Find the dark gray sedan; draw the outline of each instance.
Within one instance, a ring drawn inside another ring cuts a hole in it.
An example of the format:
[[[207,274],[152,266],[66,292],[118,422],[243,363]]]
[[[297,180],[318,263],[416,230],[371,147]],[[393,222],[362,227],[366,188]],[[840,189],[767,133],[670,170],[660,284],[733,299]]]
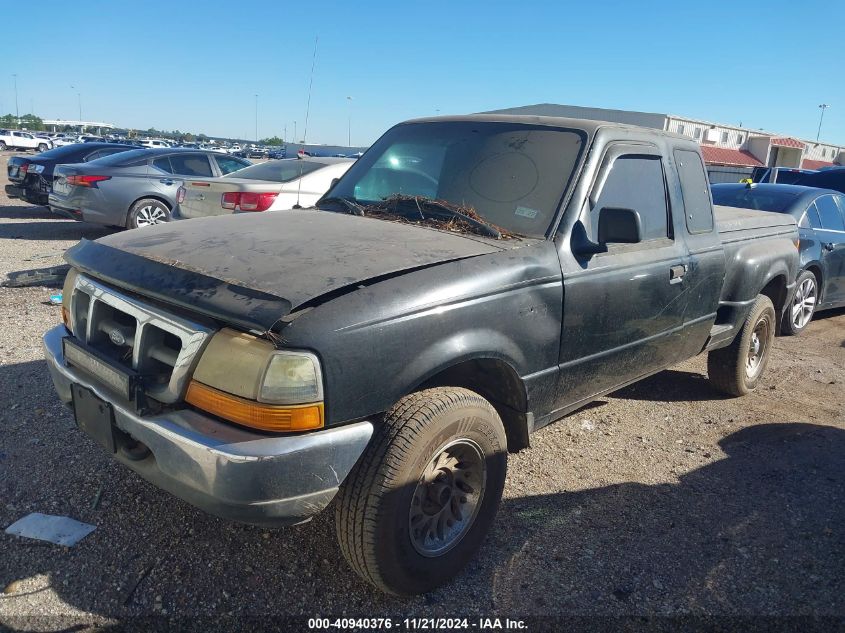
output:
[[[845,195],[837,191],[804,186],[780,184],[715,184],[711,186],[714,204],[790,214],[798,221],[800,240],[800,270],[791,309],[785,311],[781,330],[786,334],[798,334],[806,328],[816,311],[845,305]]]
[[[211,151],[166,148],[162,149],[141,149],[125,152],[82,164],[61,165],[55,168],[52,189],[48,201],[50,209],[55,213],[81,221],[131,228],[153,225],[169,221],[176,202],[177,190],[185,178],[208,177],[219,177],[251,165],[251,161]]]

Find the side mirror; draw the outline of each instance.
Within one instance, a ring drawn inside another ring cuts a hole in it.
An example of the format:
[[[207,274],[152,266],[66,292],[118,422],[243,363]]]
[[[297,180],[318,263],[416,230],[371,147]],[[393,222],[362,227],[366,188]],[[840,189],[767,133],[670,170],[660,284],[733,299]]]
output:
[[[611,243],[637,243],[642,241],[642,225],[639,213],[633,209],[623,208],[604,207],[599,211],[598,230],[598,242],[603,245]]]
[[[340,178],[336,177],[332,179],[330,183],[329,190],[330,190],[339,182]]]

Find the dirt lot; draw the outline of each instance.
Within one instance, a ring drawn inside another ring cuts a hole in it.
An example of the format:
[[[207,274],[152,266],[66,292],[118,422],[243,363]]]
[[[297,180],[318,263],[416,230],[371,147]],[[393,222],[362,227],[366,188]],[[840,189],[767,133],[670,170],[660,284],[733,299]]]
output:
[[[0,628],[64,631],[76,623],[109,623],[139,615],[178,614],[242,619],[284,615],[434,616],[623,615],[845,616],[845,310],[820,315],[802,338],[779,338],[762,389],[743,399],[725,399],[707,384],[704,358],[695,359],[606,398],[535,434],[532,449],[511,457],[505,497],[495,526],[477,558],[455,582],[423,598],[397,599],[374,592],[347,569],[335,541],[331,512],[303,526],[275,531],[229,523],[204,514],[148,484],[112,460],[75,428],[71,413],[55,398],[40,349],[40,335],[60,320],[59,308],[47,304],[50,288],[0,289],[0,528],[31,512],[67,515],[98,527],[75,547],[65,548],[0,534]],[[98,238],[109,230],[52,217],[47,210],[8,200],[0,193],[0,273],[60,263],[61,252],[81,238]],[[7,153],[0,155],[0,169],[4,175]]]

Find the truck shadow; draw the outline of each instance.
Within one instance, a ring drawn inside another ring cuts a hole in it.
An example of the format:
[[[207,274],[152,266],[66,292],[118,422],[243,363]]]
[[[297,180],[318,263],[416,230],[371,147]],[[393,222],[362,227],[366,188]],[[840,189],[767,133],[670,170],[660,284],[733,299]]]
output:
[[[724,454],[678,477],[676,482],[650,485],[635,482],[536,496],[522,496],[511,490],[477,556],[457,579],[432,593],[411,598],[388,597],[370,588],[349,570],[335,542],[332,507],[305,526],[275,530],[235,524],[212,517],[153,487],[114,461],[74,428],[71,413],[55,401],[43,362],[0,366],[0,400],[19,405],[1,415],[4,431],[0,438],[0,522],[4,527],[29,512],[64,514],[99,527],[73,548],[63,548],[0,534],[0,588],[17,579],[44,577],[54,600],[97,616],[122,620],[168,612],[208,618],[228,615],[272,626],[266,616],[337,614],[368,616],[452,616],[470,613],[512,615],[615,615],[677,613],[742,614],[837,614],[845,610],[845,431],[834,427],[799,423],[761,424],[734,433],[719,442]],[[16,630],[35,630],[38,621],[0,615],[0,625]],[[9,608],[30,596],[0,595]],[[36,582],[24,592],[40,591]]]
[[[679,370],[667,369],[610,394],[610,397],[628,400],[667,402],[680,402],[722,400],[727,399],[728,396],[714,388],[703,374]]]
[[[35,222],[23,222],[0,224],[0,239],[45,240],[65,240],[96,239],[112,233],[120,229],[70,220],[59,219],[55,216],[51,216],[51,220],[46,221],[42,220]]]

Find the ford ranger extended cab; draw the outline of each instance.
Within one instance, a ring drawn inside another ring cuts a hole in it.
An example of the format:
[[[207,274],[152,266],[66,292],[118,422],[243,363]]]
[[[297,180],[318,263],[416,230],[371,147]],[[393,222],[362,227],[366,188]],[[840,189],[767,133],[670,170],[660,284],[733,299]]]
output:
[[[757,387],[766,367],[779,317],[793,290],[798,260],[796,224],[789,215],[713,207],[698,144],[666,132],[593,121],[524,116],[477,115],[408,121],[387,131],[311,209],[205,218],[131,231],[77,244],[65,255],[72,268],[64,288],[63,322],[43,336],[48,363],[59,397],[72,406],[78,426],[124,464],[160,487],[209,512],[239,521],[271,526],[303,522],[333,502],[341,553],[358,574],[381,589],[402,595],[427,591],[456,575],[479,547],[497,512],[505,480],[507,453],[529,447],[529,434],[595,399],[700,353],[707,353],[709,377],[720,390],[739,396]]]

